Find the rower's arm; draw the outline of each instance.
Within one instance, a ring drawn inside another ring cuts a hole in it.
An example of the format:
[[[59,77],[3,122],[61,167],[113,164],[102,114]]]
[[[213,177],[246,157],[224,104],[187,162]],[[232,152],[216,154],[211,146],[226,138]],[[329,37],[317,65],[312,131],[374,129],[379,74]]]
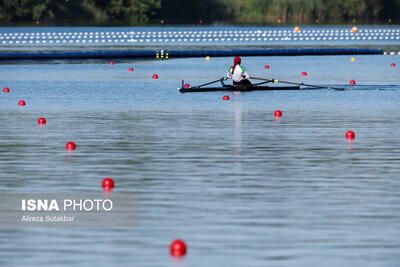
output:
[[[227,73],[226,78],[232,79],[232,73],[231,72],[232,68],[229,68]]]
[[[244,79],[249,79],[250,78],[246,70],[243,66],[240,66],[242,71],[242,77],[246,78]]]

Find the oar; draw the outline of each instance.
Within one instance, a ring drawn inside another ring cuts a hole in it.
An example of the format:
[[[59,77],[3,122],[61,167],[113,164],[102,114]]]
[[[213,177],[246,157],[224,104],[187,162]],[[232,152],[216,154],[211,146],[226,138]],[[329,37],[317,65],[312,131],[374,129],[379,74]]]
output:
[[[196,86],[191,87],[194,88],[200,88],[200,87],[208,85],[221,81],[221,79],[222,79],[224,78],[220,78],[217,80],[213,81],[203,84]]]
[[[302,83],[291,82],[278,80],[276,79],[268,79],[253,77],[249,77],[252,79],[258,80],[262,80],[270,82],[277,82],[289,84],[298,85],[302,85],[314,88],[319,88],[324,89],[322,88],[337,90],[344,90],[344,88],[332,87],[321,86],[308,84]]]
[[[254,83],[251,85],[256,86],[257,86],[271,82],[272,81],[262,81],[264,82]]]

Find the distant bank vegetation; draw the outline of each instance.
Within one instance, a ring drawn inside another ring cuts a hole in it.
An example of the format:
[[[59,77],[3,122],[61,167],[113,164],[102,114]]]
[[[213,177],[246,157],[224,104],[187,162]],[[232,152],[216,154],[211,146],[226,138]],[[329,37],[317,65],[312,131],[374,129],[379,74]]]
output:
[[[137,25],[162,24],[193,24],[204,23],[209,24],[216,23],[239,24],[331,24],[354,23],[400,23],[400,0],[0,0],[0,26],[15,25]]]

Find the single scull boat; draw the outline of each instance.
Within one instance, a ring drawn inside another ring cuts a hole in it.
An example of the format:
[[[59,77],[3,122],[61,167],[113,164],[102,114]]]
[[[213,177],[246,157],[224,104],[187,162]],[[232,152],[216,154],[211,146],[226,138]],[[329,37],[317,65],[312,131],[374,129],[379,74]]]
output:
[[[260,91],[285,90],[306,90],[325,89],[344,90],[344,88],[331,87],[292,82],[282,81],[274,79],[267,79],[261,78],[251,77],[251,79],[262,80],[263,82],[251,85],[226,85],[223,78],[210,82],[200,85],[191,87],[187,85],[185,86],[183,79],[182,82],[182,87],[178,88],[179,92],[183,93],[190,92],[202,92],[225,91],[235,91],[239,92]],[[261,84],[270,83],[278,83],[291,84],[291,86],[267,86]],[[217,87],[203,87],[217,82],[221,82],[221,86]]]
[[[259,91],[284,90],[301,90],[300,86],[259,86],[257,85],[251,86],[229,85],[225,85],[221,87],[196,87],[198,86],[185,88],[185,87],[178,88],[178,89],[181,93],[192,92],[204,92],[223,91],[236,91],[240,92]],[[314,88],[306,88],[309,89],[316,89]]]

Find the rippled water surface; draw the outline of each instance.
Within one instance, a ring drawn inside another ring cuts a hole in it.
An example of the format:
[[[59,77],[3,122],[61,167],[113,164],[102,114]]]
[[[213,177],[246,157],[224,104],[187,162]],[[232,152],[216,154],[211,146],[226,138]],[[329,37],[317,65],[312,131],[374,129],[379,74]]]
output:
[[[218,79],[232,63],[232,58],[190,59],[172,59],[168,61],[116,61],[114,67],[103,61],[60,61],[0,63],[0,87],[10,87],[11,93],[0,93],[0,192],[99,192],[102,178],[114,177],[116,187],[113,193],[134,192],[140,194],[140,226],[128,228],[68,228],[18,227],[0,228],[0,265],[5,266],[342,266],[398,266],[400,262],[400,115],[399,56],[355,56],[356,61],[350,62],[351,56],[299,57],[248,57],[241,60],[251,75],[305,83],[344,86],[346,91],[323,90],[229,93],[231,101],[221,101],[225,92],[180,94],[177,89],[183,79],[192,85]],[[188,255],[181,261],[172,260],[167,249],[174,238],[182,238],[188,243]],[[64,150],[65,143],[71,140],[78,145],[72,155]],[[346,142],[344,135],[347,130],[354,130],[356,137],[353,143]],[[283,110],[283,116],[279,121],[272,116],[276,109]],[[37,120],[40,116],[47,119],[46,127],[38,127]],[[22,108],[16,104],[22,98],[28,104]],[[358,83],[355,87],[347,85],[352,79]],[[160,76],[158,80],[151,79],[154,72]],[[300,75],[303,70],[309,74],[305,77]],[[265,64],[271,65],[269,70],[264,69]],[[390,67],[393,61],[399,66]]]

